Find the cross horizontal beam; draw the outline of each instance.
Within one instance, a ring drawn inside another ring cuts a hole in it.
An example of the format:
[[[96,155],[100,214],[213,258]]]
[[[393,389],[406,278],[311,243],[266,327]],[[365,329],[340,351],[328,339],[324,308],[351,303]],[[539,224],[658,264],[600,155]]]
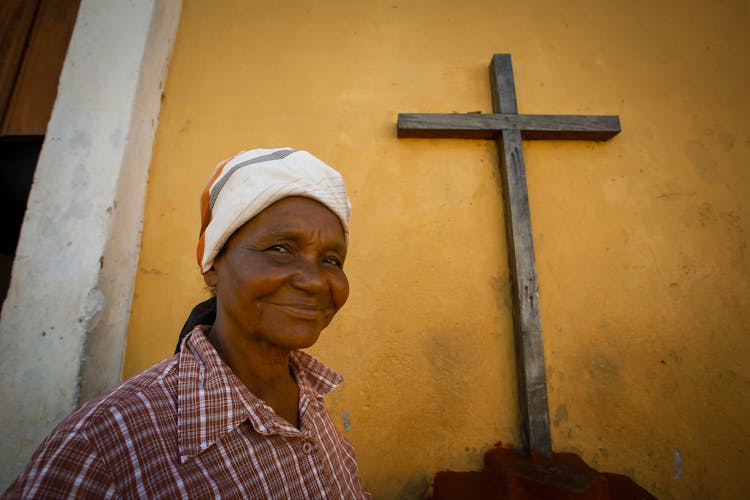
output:
[[[476,113],[466,114],[449,113],[411,114],[399,113],[398,118],[398,138],[454,138],[477,139],[496,139],[502,130],[520,130],[523,139],[597,140],[602,141],[612,138],[621,131],[619,117],[610,115],[525,115],[503,113],[483,114]]]

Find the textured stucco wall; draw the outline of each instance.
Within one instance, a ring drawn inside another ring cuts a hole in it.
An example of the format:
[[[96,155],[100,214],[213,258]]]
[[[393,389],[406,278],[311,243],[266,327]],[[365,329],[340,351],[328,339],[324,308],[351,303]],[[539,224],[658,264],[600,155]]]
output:
[[[46,434],[81,402],[116,384],[120,378],[137,261],[148,170],[160,106],[161,88],[179,15],[180,1],[140,0],[131,2],[83,0],[60,80],[58,95],[36,171],[13,268],[11,286],[3,307],[0,328],[0,376],[3,380],[0,416],[4,426],[0,443],[0,492],[16,477]]]
[[[347,378],[328,400],[332,415],[355,445],[367,485],[381,498],[416,497],[426,488],[436,470],[480,468],[482,451],[496,441],[517,441],[517,418],[507,270],[495,144],[489,141],[395,139],[397,112],[491,112],[487,65],[493,52],[512,53],[521,113],[620,114],[624,132],[608,143],[526,142],[525,153],[539,278],[554,449],[577,452],[597,468],[629,474],[660,498],[739,498],[750,494],[747,418],[750,414],[750,346],[745,317],[750,305],[748,125],[750,20],[747,2],[528,1],[246,2],[224,0],[211,2],[186,1],[168,79],[151,174],[124,375],[131,375],[169,354],[190,307],[206,295],[193,255],[198,227],[198,195],[214,163],[239,149],[288,145],[308,149],[343,172],[353,201],[352,241],[346,269],[352,285],[351,299],[312,351]]]

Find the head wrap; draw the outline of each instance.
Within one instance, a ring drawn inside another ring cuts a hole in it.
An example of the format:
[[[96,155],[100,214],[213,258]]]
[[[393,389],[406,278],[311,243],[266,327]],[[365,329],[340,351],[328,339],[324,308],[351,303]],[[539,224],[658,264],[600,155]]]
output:
[[[351,207],[341,175],[308,152],[289,148],[274,149],[258,149],[242,152],[218,164],[202,193],[201,200],[201,230],[197,250],[197,259],[203,273],[211,269],[215,258],[232,234],[261,211],[280,199],[292,196],[302,196],[318,201],[333,212],[341,222],[345,238],[348,242],[348,225]]]

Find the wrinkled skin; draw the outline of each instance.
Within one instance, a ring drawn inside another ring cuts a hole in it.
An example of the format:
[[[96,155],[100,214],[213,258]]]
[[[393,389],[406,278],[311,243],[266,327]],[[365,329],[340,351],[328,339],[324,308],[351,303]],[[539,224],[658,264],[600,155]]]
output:
[[[291,350],[312,346],[348,297],[349,288],[343,265],[346,254],[346,242],[341,224],[336,215],[318,202],[302,197],[289,197],[278,201],[262,211],[233,234],[204,277],[207,284],[216,288],[217,300],[217,317],[209,338],[223,359],[253,393],[265,401],[283,417],[296,424],[297,385],[288,371],[288,357]]]

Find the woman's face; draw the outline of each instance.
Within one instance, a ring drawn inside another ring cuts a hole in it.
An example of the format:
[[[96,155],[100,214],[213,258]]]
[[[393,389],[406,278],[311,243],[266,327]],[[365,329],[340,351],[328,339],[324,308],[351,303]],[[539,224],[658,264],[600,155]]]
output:
[[[249,340],[259,341],[287,349],[297,349],[311,346],[348,298],[349,288],[343,265],[346,254],[346,243],[341,223],[336,215],[318,202],[302,197],[289,197],[278,201],[262,211],[233,234],[214,263],[213,268],[204,275],[207,285],[216,287],[217,301],[217,323]]]

